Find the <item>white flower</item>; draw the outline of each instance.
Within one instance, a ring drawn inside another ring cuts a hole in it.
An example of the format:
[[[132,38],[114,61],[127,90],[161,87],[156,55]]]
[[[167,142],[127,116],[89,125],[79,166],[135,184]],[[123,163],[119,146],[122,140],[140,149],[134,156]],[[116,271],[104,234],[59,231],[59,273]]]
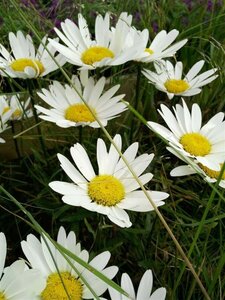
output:
[[[32,270],[27,268],[24,261],[20,260],[16,261],[8,267],[4,269],[7,249],[6,239],[4,234],[0,232],[0,299],[9,300],[32,300],[36,299],[36,297],[45,286],[45,282],[41,274],[38,270]]]
[[[107,284],[91,272],[76,262],[68,256],[67,257],[76,270],[76,272],[69,263],[53,244],[48,240],[44,241],[41,237],[41,242],[33,235],[31,234],[27,236],[27,240],[21,242],[22,248],[25,255],[33,268],[40,270],[45,279],[46,286],[42,291],[40,295],[42,300],[47,300],[52,299],[57,300],[68,299],[68,293],[72,300],[73,299],[81,300],[82,299],[94,299],[93,294],[85,284],[86,281],[94,292],[99,296],[105,292],[107,288]],[[82,260],[88,263],[89,259],[89,253],[85,250],[81,250],[80,243],[76,243],[76,237],[75,233],[71,231],[67,236],[63,227],[61,227],[58,233],[57,242]],[[106,267],[111,255],[109,251],[105,251],[92,259],[89,263],[90,267],[94,267],[111,280],[116,274],[119,269],[115,266]],[[63,279],[64,287],[62,281]],[[48,247],[46,244],[47,241]]]
[[[119,19],[115,27],[110,30],[110,15],[108,12],[104,18],[100,15],[96,16],[95,27],[95,39],[92,39],[85,19],[80,13],[78,16],[78,26],[70,20],[68,19],[61,23],[62,32],[56,28],[55,29],[56,33],[66,46],[63,45],[55,41],[50,39],[50,43],[54,46],[57,51],[64,55],[69,63],[79,66],[83,69],[94,69],[98,67],[119,65],[131,60],[138,55],[136,54],[144,51],[144,42],[142,36],[145,32],[135,35],[130,34],[132,17],[123,11],[119,17]],[[131,40],[133,36],[135,40]]]
[[[218,75],[214,75],[218,68],[211,69],[199,75],[197,75],[200,71],[205,63],[203,59],[192,66],[192,67],[182,80],[183,66],[182,62],[177,62],[174,68],[171,62],[167,61],[162,61],[154,63],[156,73],[146,69],[142,72],[146,77],[150,83],[154,84],[157,89],[166,93],[167,93],[169,99],[173,99],[174,95],[183,96],[192,96],[201,93],[201,87],[209,83],[218,77]]]
[[[191,164],[188,160],[189,164],[187,165],[182,165],[174,168],[170,173],[171,176],[176,177],[184,176],[188,175],[197,174],[202,174],[204,177],[205,181],[212,183],[216,183],[219,177],[223,163],[220,164],[220,169],[219,171],[215,171],[199,163],[195,160],[191,159]],[[168,151],[175,155],[182,160],[184,160],[173,148],[169,147],[167,147]],[[219,185],[223,188],[225,188],[225,172],[223,172]]]
[[[4,132],[5,130],[9,128],[7,123],[10,119],[13,113],[13,110],[7,108],[7,109],[5,108],[6,106],[4,101],[0,101],[0,133]],[[5,143],[5,140],[2,138],[0,138],[0,143]]]
[[[121,288],[129,294],[130,298],[127,297],[121,294],[113,288],[109,287],[109,291],[111,299],[114,300],[130,300],[128,299],[137,300],[164,300],[166,296],[166,289],[164,288],[159,288],[156,290],[151,294],[152,290],[153,282],[152,270],[147,270],[144,274],[140,282],[137,292],[136,296],[135,294],[135,290],[134,289],[133,284],[128,274],[124,273],[122,274],[121,281]]]
[[[12,113],[10,117],[10,120],[19,120],[23,118],[23,117],[28,118],[32,117],[33,115],[32,109],[30,109],[28,108],[30,103],[30,98],[28,98],[25,102],[21,101],[20,102],[20,98],[19,94],[17,95],[13,95],[13,96],[8,98],[6,95],[4,95],[0,96],[0,101],[4,107],[4,114],[9,111],[12,111]]]
[[[165,105],[161,105],[161,110],[158,111],[166,123],[170,130],[161,125],[154,122],[148,122],[149,127],[168,141],[171,146],[176,149],[179,153],[185,157],[190,157],[196,159],[197,162],[210,169],[217,171],[221,168],[220,164],[224,162],[225,158],[225,126],[224,115],[221,111],[213,117],[202,127],[202,115],[201,110],[198,104],[194,103],[190,112],[184,100],[182,98],[183,106],[179,104],[173,107],[174,115]]]
[[[54,181],[49,184],[53,190],[63,195],[62,200],[66,203],[73,206],[80,206],[86,209],[106,215],[114,223],[122,227],[130,227],[132,224],[124,208],[133,211],[146,212],[154,209],[145,195],[142,191],[135,191],[140,187],[136,181],[112,144],[108,153],[103,139],[98,139],[97,144],[97,156],[98,170],[97,175],[95,172],[88,156],[84,148],[78,143],[71,147],[70,152],[73,159],[77,167],[77,170],[70,161],[62,155],[58,154],[61,166],[67,175],[72,179],[73,183]],[[138,143],[134,143],[123,153],[131,167],[139,178],[142,184],[146,184],[152,179],[153,175],[149,173],[141,175],[153,159],[154,154],[143,154],[136,158],[138,147]],[[148,191],[149,195],[157,207],[164,204],[162,200],[168,197],[167,193],[155,191]],[[114,142],[121,151],[122,143],[121,136],[116,134]]]
[[[64,128],[81,125],[83,126],[88,125],[95,128],[100,127],[96,119],[100,120],[103,126],[107,125],[107,121],[116,117],[125,110],[127,109],[126,105],[119,101],[125,96],[123,95],[113,96],[119,88],[119,84],[104,92],[103,91],[106,81],[103,76],[95,85],[94,79],[91,77],[88,79],[81,81],[75,76],[73,79],[75,87],[78,92],[78,94],[72,86],[66,85],[64,86],[56,81],[51,85],[49,86],[49,90],[43,89],[41,93],[37,93],[44,101],[52,107],[49,110],[36,104],[35,108],[45,115],[38,116],[41,118],[48,121],[53,122],[57,125]],[[82,95],[84,99],[91,109],[92,113],[79,96]]]
[[[66,62],[63,56],[59,54],[55,56],[55,51],[51,45],[46,43],[47,37],[45,36],[42,41],[36,52],[34,44],[30,35],[25,35],[19,30],[16,35],[10,31],[9,36],[9,41],[11,48],[11,52],[7,51],[3,45],[0,45],[0,67],[2,76],[7,76],[15,78],[24,78],[22,79],[41,77],[59,68],[58,66],[54,60],[53,60],[48,52],[48,50],[60,66],[61,66]]]
[[[172,45],[171,45],[175,40],[179,34],[179,30],[174,29],[167,33],[165,30],[160,31],[155,37],[148,47],[149,33],[147,30],[143,32],[142,37],[144,40],[145,47],[144,52],[140,53],[135,59],[135,60],[140,61],[144,63],[147,63],[160,60],[164,58],[166,58],[174,56],[178,50],[186,44],[187,40],[188,39],[185,39],[176,43]],[[138,34],[138,31],[134,30],[134,34]]]

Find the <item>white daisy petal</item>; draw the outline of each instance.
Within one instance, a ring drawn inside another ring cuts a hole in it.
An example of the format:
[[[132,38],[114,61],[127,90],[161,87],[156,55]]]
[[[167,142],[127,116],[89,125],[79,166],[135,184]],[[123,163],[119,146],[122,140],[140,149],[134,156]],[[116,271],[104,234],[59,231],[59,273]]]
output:
[[[207,124],[202,127],[202,114],[200,108],[197,104],[193,104],[191,113],[183,99],[183,106],[177,105],[173,107],[174,115],[170,112],[169,114],[165,109],[160,112],[168,126],[170,130],[161,125],[152,122],[148,122],[149,127],[168,141],[171,146],[182,154],[181,156],[175,152],[171,151],[175,155],[182,159],[182,155],[184,156],[184,160],[191,157],[196,159],[199,163],[208,168],[216,171],[220,170],[221,166],[225,158],[225,137],[224,133],[225,127],[225,122],[223,121],[224,115],[223,113],[218,113],[215,117],[211,118]],[[177,121],[177,126],[182,133],[178,136],[178,129],[174,127]]]
[[[40,77],[44,76],[58,68],[58,65],[61,66],[65,63],[65,59],[60,55],[55,55],[55,50],[50,47],[46,42],[46,37],[43,38],[41,43],[37,50],[35,50],[34,44],[30,35],[25,35],[20,31],[18,31],[17,34],[9,33],[9,40],[11,48],[12,56],[8,55],[8,51],[4,47],[0,45],[1,53],[6,59],[4,61],[2,60],[1,68],[3,71],[1,76],[7,76],[15,78],[23,78],[23,79]],[[59,65],[56,64],[55,59]],[[47,52],[46,47],[48,50]]]
[[[95,175],[91,162],[85,149],[79,144],[75,144],[71,149],[71,154],[76,165],[80,172],[62,155],[58,155],[62,167],[67,174],[74,182],[70,184],[65,182],[52,182],[48,185],[55,191],[63,195],[62,201],[70,205],[76,206],[80,206],[91,211],[95,211],[107,216],[114,223],[122,227],[129,227],[132,225],[128,215],[125,211],[126,209],[136,211],[149,211],[154,209],[142,191],[137,191],[139,186],[128,168],[120,156],[112,143],[108,152],[105,144],[102,139],[98,139],[97,144],[97,151],[98,175]],[[143,154],[137,157],[138,147],[138,143],[134,143],[126,149],[123,155],[135,174],[143,184],[147,184],[154,176],[150,173],[142,174],[151,162],[155,154]],[[162,192],[148,191],[148,193],[157,206],[164,205],[163,200],[167,198],[169,194]],[[121,136],[117,134],[113,139],[115,146],[116,144],[120,152],[122,148],[122,141]],[[86,181],[83,176],[87,179]]]
[[[119,270],[116,266],[106,267],[107,264],[110,258],[110,253],[107,251],[100,254],[95,257],[89,262],[89,255],[88,251],[84,250],[81,251],[80,244],[76,242],[76,236],[72,231],[67,236],[63,227],[61,227],[58,233],[57,242],[65,248],[73,252],[73,254],[85,262],[89,263],[88,269],[82,266],[71,258],[69,258],[72,266],[69,264],[54,244],[46,238],[48,246],[47,248],[46,243],[42,237],[40,241],[32,235],[28,236],[27,241],[22,241],[22,246],[24,253],[30,264],[32,269],[28,271],[30,275],[30,279],[26,277],[26,282],[30,285],[25,287],[28,291],[32,285],[32,280],[34,281],[41,281],[42,284],[35,282],[36,291],[39,287],[38,293],[32,295],[39,296],[45,293],[48,295],[54,294],[57,299],[66,298],[67,296],[66,292],[63,294],[63,285],[55,284],[55,280],[59,281],[61,276],[67,288],[68,293],[77,291],[77,295],[85,299],[92,299],[92,295],[88,288],[82,280],[83,277],[89,284],[96,294],[100,296],[107,290],[107,284],[91,272],[91,268],[95,268],[111,280]],[[41,277],[42,281],[36,276],[36,280],[34,280],[33,274],[36,272]],[[22,296],[25,290],[23,287],[26,285],[21,286],[19,285]],[[23,297],[17,299],[34,299],[34,297]],[[14,285],[10,285],[12,293],[14,287]],[[40,257],[44,258],[39,266],[40,261]],[[14,289],[18,294],[18,284],[17,287],[17,291]],[[33,260],[37,256],[37,261]],[[28,252],[27,249],[33,250]],[[71,267],[74,266],[75,270]]]
[[[174,67],[169,61],[161,62],[157,64],[154,64],[156,71],[156,73],[145,69],[142,73],[150,80],[150,83],[154,84],[156,88],[164,92],[166,92],[169,99],[172,99],[174,95],[183,96],[190,96],[195,95],[201,92],[201,87],[207,84],[216,79],[219,75],[214,75],[217,70],[216,68],[206,71],[199,75],[197,75],[203,67],[204,62],[205,61],[201,60],[194,65],[189,71],[186,76],[182,80],[182,74],[183,66],[182,62],[177,62]]]

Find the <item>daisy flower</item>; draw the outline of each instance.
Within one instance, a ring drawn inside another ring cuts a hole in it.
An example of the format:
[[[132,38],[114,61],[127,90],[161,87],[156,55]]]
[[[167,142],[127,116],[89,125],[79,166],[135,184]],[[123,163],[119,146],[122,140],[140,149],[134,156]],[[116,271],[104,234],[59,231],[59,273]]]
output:
[[[0,233],[0,300],[30,300],[37,299],[36,297],[45,286],[45,283],[43,278],[38,270],[31,270],[26,266],[24,261],[20,260],[16,261],[8,267],[4,269],[7,249],[7,245],[5,235],[2,233]]]
[[[131,299],[136,300],[164,300],[166,296],[166,289],[164,288],[159,288],[156,290],[151,294],[152,290],[153,282],[152,270],[147,270],[144,274],[140,282],[137,292],[135,296],[135,291],[133,285],[133,284],[128,274],[124,273],[122,274],[121,281],[121,285],[122,289],[128,293],[130,297],[131,298],[128,298],[120,293],[114,289],[110,287],[109,286],[109,291],[111,299],[114,300],[127,300]]]
[[[65,45],[60,44],[54,40],[50,39],[49,40],[53,47],[60,53],[64,55],[69,63],[79,66],[83,69],[94,69],[98,67],[119,65],[131,60],[140,52],[144,52],[144,42],[142,36],[145,32],[145,29],[142,33],[135,35],[130,35],[132,16],[123,11],[119,17],[118,21],[115,27],[110,29],[110,15],[108,12],[104,18],[100,15],[97,16],[95,22],[95,39],[92,39],[88,27],[87,22],[81,14],[78,14],[78,26],[70,20],[68,19],[61,23],[62,32],[56,28],[54,28],[55,32]],[[134,40],[130,39],[134,36]]]
[[[169,99],[173,99],[174,95],[181,96],[192,96],[201,93],[201,87],[211,82],[218,77],[218,75],[214,75],[218,68],[211,69],[202,73],[203,74],[197,75],[205,64],[204,60],[201,60],[192,66],[192,67],[182,80],[183,66],[182,62],[177,62],[174,68],[172,63],[168,61],[161,61],[153,64],[156,70],[156,73],[146,69],[142,72],[146,77],[150,83],[154,84],[157,89],[166,93]]]
[[[48,50],[60,66],[61,66],[66,62],[63,56],[59,54],[55,56],[56,50],[48,43],[47,45],[47,37],[45,36],[42,41],[36,52],[34,44],[30,35],[25,35],[19,30],[16,35],[10,31],[9,36],[9,42],[12,50],[8,51],[3,45],[0,45],[0,67],[2,76],[7,76],[15,78],[24,78],[22,79],[31,78],[42,77],[55,70],[58,69],[58,66],[54,60],[53,60],[48,52]]]
[[[183,99],[182,100],[183,106],[179,104],[173,107],[174,115],[165,105],[161,105],[161,111],[158,110],[164,120],[169,128],[169,130],[160,124],[153,122],[148,122],[149,127],[168,141],[170,145],[176,149],[181,155],[195,159],[200,164],[215,171],[219,171],[221,167],[220,164],[224,162],[225,158],[225,126],[224,115],[221,111],[213,117],[202,127],[202,115],[201,110],[198,104],[192,104],[191,113]]]
[[[98,170],[97,175],[95,172],[88,156],[84,148],[78,143],[71,147],[70,152],[77,168],[65,157],[59,153],[58,156],[62,168],[74,183],[55,181],[49,184],[53,190],[63,195],[62,201],[73,206],[80,206],[86,209],[100,213],[107,216],[114,223],[121,227],[130,227],[132,224],[127,213],[124,209],[141,212],[146,212],[154,209],[147,198],[143,191],[136,191],[139,187],[139,185],[132,175],[112,143],[108,153],[103,139],[98,139],[97,144],[97,156]],[[142,183],[146,184],[152,179],[153,175],[149,173],[141,175],[151,162],[153,158],[154,154],[143,154],[136,158],[138,147],[138,143],[134,143],[124,152],[124,156]],[[169,196],[167,193],[155,191],[148,191],[149,195],[157,207],[164,204],[163,200]],[[114,137],[114,142],[121,151],[122,143],[120,134]]]
[[[21,101],[20,100],[20,96],[18,95],[14,95],[10,98],[9,98],[5,95],[1,96],[0,97],[0,101],[4,107],[4,114],[8,111],[12,111],[11,118],[10,116],[10,120],[19,120],[23,118],[24,117],[29,118],[33,116],[33,114],[32,109],[30,109],[28,108],[30,103],[30,98],[28,98],[25,102]]]
[[[182,165],[175,168],[170,172],[170,175],[174,177],[178,177],[183,176],[195,174],[202,174],[204,177],[205,181],[212,183],[216,183],[219,177],[223,163],[220,164],[220,169],[219,171],[215,171],[201,164],[194,160],[193,161],[192,159],[190,164]],[[225,188],[225,171],[224,171],[221,177],[219,184],[220,187]],[[173,148],[169,147],[167,147],[168,151],[175,155],[182,160],[183,160],[182,156],[179,155]],[[186,163],[188,162],[187,160]]]
[[[179,30],[174,29],[167,33],[165,30],[160,31],[155,37],[148,47],[149,33],[147,30],[143,32],[142,36],[144,40],[145,48],[144,52],[140,53],[135,60],[140,61],[144,63],[149,63],[155,61],[162,60],[160,59],[171,57],[175,55],[177,51],[185,45],[187,41],[187,39],[185,39],[176,43],[172,45],[171,45],[175,40],[179,34]],[[134,34],[138,34],[138,32],[134,30]]]
[[[45,241],[41,238],[41,242],[33,235],[31,234],[27,236],[27,240],[20,242],[25,255],[33,268],[40,270],[40,271],[45,279],[46,284],[45,288],[41,291],[39,299],[46,300],[54,299],[55,300],[64,300],[68,299],[68,294],[70,299],[82,300],[83,299],[95,299],[92,293],[85,284],[86,281],[94,292],[99,296],[105,292],[107,288],[107,284],[99,278],[69,257],[67,256],[74,268],[71,267],[71,266],[65,258],[49,240]],[[57,243],[63,246],[85,262],[89,262],[89,253],[85,250],[81,250],[80,243],[76,243],[76,237],[75,233],[71,231],[67,236],[63,227],[61,227],[58,233]],[[109,251],[106,251],[94,257],[89,263],[90,267],[94,267],[110,279],[114,277],[119,269],[115,266],[106,267],[111,255]],[[47,241],[48,247],[46,244]]]
[[[73,78],[75,89],[71,86],[67,85],[64,86],[56,81],[51,85],[49,86],[49,90],[44,89],[38,93],[39,97],[52,107],[49,110],[36,104],[35,108],[42,113],[39,117],[45,120],[52,122],[61,127],[65,128],[82,125],[83,126],[88,125],[95,128],[100,127],[96,119],[100,120],[103,126],[107,125],[107,121],[114,118],[127,109],[126,105],[119,101],[125,96],[123,95],[113,96],[119,88],[119,84],[104,92],[103,91],[106,81],[106,80],[103,76],[96,84],[92,77],[85,80],[80,79],[75,76]],[[91,112],[81,98],[80,94],[91,109]]]
[[[5,130],[9,128],[7,124],[7,123],[11,117],[13,113],[13,110],[7,108],[6,110],[5,102],[4,101],[0,101],[0,134],[5,131]],[[5,140],[2,138],[0,138],[0,143],[5,143]]]

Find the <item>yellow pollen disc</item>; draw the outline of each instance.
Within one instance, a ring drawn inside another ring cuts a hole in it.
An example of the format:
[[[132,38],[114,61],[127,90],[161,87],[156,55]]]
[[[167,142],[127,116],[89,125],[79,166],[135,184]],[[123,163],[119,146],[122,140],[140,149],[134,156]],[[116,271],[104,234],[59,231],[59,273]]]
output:
[[[113,206],[120,202],[124,197],[125,195],[125,190],[123,185],[118,179],[111,175],[99,175],[94,178],[89,182],[88,187],[88,194],[90,198],[98,204],[106,206]]]
[[[10,107],[5,107],[3,110],[3,114],[9,111],[10,109]]]
[[[14,60],[10,65],[14,72],[15,71],[20,72],[24,72],[24,69],[27,67],[31,67],[35,70],[38,75],[42,74],[45,70],[43,65],[39,60],[24,58],[19,58],[21,59]]]
[[[114,58],[114,54],[112,51],[105,47],[93,46],[95,47],[91,47],[83,52],[81,58],[82,62],[88,65],[92,65],[96,62],[98,62],[105,58]]]
[[[219,177],[220,173],[221,170],[219,171],[215,171],[201,164],[199,164],[199,167],[211,178],[217,179]],[[223,180],[225,180],[225,171],[224,171],[221,178]],[[222,165],[221,163],[221,168],[222,168],[223,163]]]
[[[13,118],[17,118],[21,116],[22,116],[22,111],[20,109],[16,109],[12,115]]]
[[[6,300],[6,298],[3,293],[4,292],[0,292],[0,300]]]
[[[151,55],[155,52],[151,49],[150,48],[146,48],[145,51],[146,52],[150,54]]]
[[[184,150],[191,154],[191,155],[198,156],[204,156],[210,153],[211,149],[211,145],[207,138],[202,135],[198,133],[186,133],[188,134],[184,134],[180,139],[180,142],[183,146]]]
[[[42,291],[40,300],[69,300],[67,299],[74,300],[80,300],[82,299],[82,295],[83,289],[81,283],[67,272],[62,272],[60,273],[61,277],[61,279],[58,273],[54,273],[50,275],[49,276],[47,280],[47,284],[44,290]]]
[[[94,116],[92,114],[88,108],[85,104],[74,104],[67,108],[65,112],[65,119],[75,122],[94,122],[95,120]],[[95,115],[95,110],[92,109]]]
[[[170,93],[177,94],[181,93],[185,91],[190,87],[188,83],[186,81],[182,80],[172,79],[170,79],[166,81],[164,85],[168,92]]]

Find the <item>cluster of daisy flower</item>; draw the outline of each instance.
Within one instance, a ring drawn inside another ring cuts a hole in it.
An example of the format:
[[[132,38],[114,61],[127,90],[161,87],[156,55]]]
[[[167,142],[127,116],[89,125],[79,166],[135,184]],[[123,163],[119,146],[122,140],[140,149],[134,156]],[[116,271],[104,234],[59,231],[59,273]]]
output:
[[[43,77],[68,63],[78,67],[79,73],[72,76],[69,85],[54,80],[47,88],[41,88],[37,93],[42,103],[34,105],[32,111],[29,106],[30,98],[24,102],[16,94],[9,100],[3,95],[0,102],[0,133],[7,129],[7,121],[21,119],[23,115],[32,118],[34,109],[39,118],[53,123],[62,128],[85,126],[100,128],[107,126],[108,122],[128,109],[123,94],[117,95],[120,86],[118,85],[106,89],[107,81],[105,77],[97,78],[88,75],[97,68],[118,66],[132,61],[146,66],[153,65],[155,71],[144,68],[141,73],[159,90],[167,94],[169,100],[176,96],[192,96],[200,93],[203,86],[217,78],[217,69],[214,68],[199,74],[204,64],[203,60],[195,63],[188,72],[183,75],[183,64],[179,60],[174,66],[168,59],[187,43],[187,39],[175,42],[179,32],[175,29],[168,32],[162,29],[149,44],[149,31],[145,29],[141,31],[132,26],[132,16],[123,11],[114,27],[110,25],[110,13],[104,16],[98,15],[95,21],[95,34],[93,39],[84,16],[79,14],[77,24],[68,19],[61,23],[61,30],[54,28],[58,37],[52,39],[45,36],[36,50],[30,34],[25,36],[21,31],[9,34],[10,51],[0,44],[0,74],[5,77],[28,79]],[[79,207],[105,215],[112,222],[121,227],[130,227],[132,223],[126,211],[147,212],[157,209],[169,195],[165,192],[140,189],[152,180],[153,174],[149,172],[144,173],[153,159],[154,155],[145,153],[137,156],[139,143],[135,142],[122,152],[122,138],[117,133],[111,141],[109,151],[103,139],[98,138],[96,149],[96,164],[92,162],[85,148],[78,142],[70,148],[72,163],[65,155],[57,154],[61,167],[72,182],[54,181],[48,184],[53,190],[62,195],[62,201],[67,204]],[[3,233],[0,241],[4,248],[0,263],[0,274],[3,273],[0,286],[0,300],[11,299],[66,299],[71,292],[71,299],[93,299],[94,295],[92,289],[99,297],[106,291],[107,285],[86,268],[61,253],[56,246],[42,237],[41,243],[31,234],[22,244],[22,248],[32,269],[28,268],[24,261],[18,261],[3,271],[6,252],[6,243]],[[177,104],[172,111],[163,104],[159,112],[169,129],[157,123],[149,121],[147,125],[169,143],[168,150],[187,164],[171,170],[171,176],[181,176],[200,172],[207,181],[214,182],[220,177],[220,186],[225,188],[225,174],[219,174],[225,159],[224,113],[218,113],[202,127],[202,115],[199,105],[194,103],[190,112],[183,98],[181,104]],[[152,274],[149,269],[143,276],[136,296],[128,274],[122,274],[121,285],[128,297],[109,287],[110,299],[137,299],[142,300],[165,299],[165,288],[159,289],[150,296],[152,285]],[[66,236],[64,229],[60,229],[57,242],[88,263],[89,254],[86,250],[81,250],[73,232]],[[105,268],[110,258],[110,252],[104,252],[91,260],[89,264],[111,279],[117,274],[117,267]],[[12,272],[17,274],[14,285],[7,289]],[[36,284],[32,285],[33,277],[40,278]],[[28,290],[24,286],[28,279],[30,283]],[[22,288],[15,292],[16,285]],[[97,165],[96,170],[93,165]]]
[[[147,270],[142,277],[136,296],[131,279],[126,273],[122,274],[121,282],[122,294],[116,290],[105,281],[94,274],[94,270],[100,272],[105,276],[106,280],[110,280],[115,277],[118,271],[118,266],[107,266],[111,256],[109,251],[102,252],[90,260],[88,251],[84,249],[82,251],[80,243],[77,242],[75,233],[71,231],[67,236],[65,230],[62,226],[58,231],[57,243],[51,241],[43,234],[40,241],[33,234],[29,234],[26,240],[21,241],[21,246],[26,259],[18,259],[6,268],[5,263],[7,252],[7,244],[5,234],[0,232],[0,300],[65,300],[69,299],[73,300],[94,299],[102,295],[108,289],[109,299],[115,300],[126,299],[148,300],[152,299],[165,299],[166,293],[165,288],[158,288],[151,296],[153,281],[152,270]],[[68,255],[63,255],[58,246],[65,248],[74,258]],[[89,267],[85,267],[77,261],[81,261]],[[101,297],[100,299],[106,299]]]

